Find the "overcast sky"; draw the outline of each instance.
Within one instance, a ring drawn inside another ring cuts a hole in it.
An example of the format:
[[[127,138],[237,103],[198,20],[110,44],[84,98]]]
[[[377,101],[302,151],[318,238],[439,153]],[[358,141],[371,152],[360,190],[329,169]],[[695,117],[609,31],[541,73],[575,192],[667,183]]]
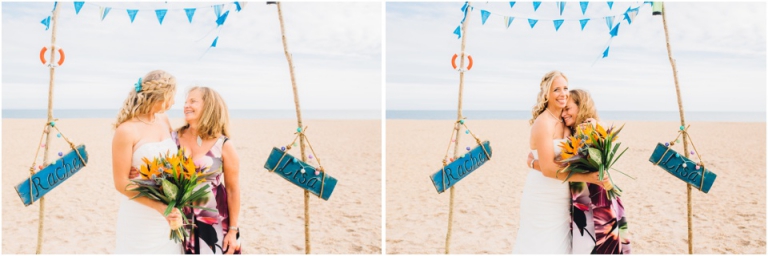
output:
[[[620,15],[630,6],[638,6],[641,2],[615,2],[612,11],[605,2],[591,2],[583,16],[578,2],[568,2],[561,17],[555,2],[543,2],[535,13],[531,2],[519,2],[511,9],[508,2],[477,2],[470,18],[465,50],[474,58],[474,68],[465,74],[464,109],[481,110],[530,110],[535,102],[541,77],[550,70],[560,70],[568,76],[571,88],[587,89],[593,95],[600,110],[619,111],[677,111],[677,100],[671,68],[668,58],[661,16],[651,16],[651,5],[644,5],[631,25],[623,20],[617,37],[612,40],[608,58],[600,59],[610,37],[608,27],[603,19],[589,21],[582,32],[578,19]],[[764,112],[766,108],[766,3],[715,3],[671,2],[666,4],[668,25],[673,54],[676,60],[685,111],[733,111]],[[387,3],[386,10],[386,102],[388,110],[455,110],[457,106],[459,75],[450,65],[451,56],[460,51],[461,41],[452,33],[462,19],[462,2],[449,3]],[[485,25],[481,24],[481,8],[492,12]],[[560,18],[567,19],[556,33],[552,20]],[[516,17],[509,28],[504,27],[504,16]],[[542,19],[531,29],[526,18]]]
[[[155,69],[163,69],[176,76],[178,83],[175,109],[181,109],[187,89],[194,85],[209,86],[220,92],[231,109],[293,109],[294,105],[288,66],[284,55],[276,6],[258,2],[250,2],[238,13],[230,1],[222,11],[231,10],[221,30],[216,29],[216,17],[211,5],[223,3],[112,3],[86,2],[77,16],[72,2],[61,2],[56,43],[66,51],[65,65],[56,69],[54,108],[79,109],[87,108],[118,109],[138,78]],[[322,110],[381,109],[382,3],[297,3],[287,2],[282,5],[289,49],[293,56],[302,109]],[[2,108],[7,109],[47,109],[49,70],[39,62],[38,54],[41,48],[50,44],[52,32],[39,22],[51,13],[53,3],[16,3],[2,2]],[[154,9],[169,9],[161,26],[158,21]],[[198,8],[190,25],[183,8]],[[112,7],[104,20],[100,20],[99,6]],[[126,9],[139,9],[134,22],[130,22]],[[217,47],[208,49],[217,34],[219,38]]]

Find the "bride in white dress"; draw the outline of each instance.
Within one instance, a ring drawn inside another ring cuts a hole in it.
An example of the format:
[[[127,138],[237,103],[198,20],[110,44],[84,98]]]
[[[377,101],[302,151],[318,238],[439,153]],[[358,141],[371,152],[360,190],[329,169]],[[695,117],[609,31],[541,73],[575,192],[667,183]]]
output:
[[[182,247],[169,238],[171,229],[180,227],[182,223],[180,213],[176,209],[166,217],[162,216],[167,206],[161,202],[142,197],[131,200],[138,192],[130,191],[129,172],[132,167],[137,168],[143,163],[141,158],[146,157],[150,160],[167,152],[175,152],[177,148],[170,135],[171,128],[170,123],[166,115],[161,113],[172,107],[176,81],[173,76],[162,70],[156,70],[149,73],[136,84],[126,100],[118,116],[112,147],[113,177],[116,190],[121,193],[121,201],[117,219],[116,246],[114,253],[119,254],[182,254]]]
[[[570,254],[572,250],[571,219],[570,215],[571,199],[568,183],[563,181],[567,175],[556,173],[561,168],[559,164],[555,162],[555,157],[560,154],[559,143],[563,140],[564,128],[560,115],[567,102],[568,92],[567,78],[558,71],[553,71],[546,74],[541,81],[537,102],[533,110],[530,146],[541,172],[530,168],[523,190],[520,206],[520,226],[518,231],[513,253],[518,254]],[[574,174],[569,180],[573,181],[599,183],[597,174]]]

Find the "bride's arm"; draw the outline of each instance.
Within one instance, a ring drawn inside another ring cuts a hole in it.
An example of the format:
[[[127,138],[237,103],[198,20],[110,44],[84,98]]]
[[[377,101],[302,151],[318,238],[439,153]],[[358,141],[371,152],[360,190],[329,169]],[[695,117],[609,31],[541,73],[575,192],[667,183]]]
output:
[[[567,178],[567,173],[558,173],[562,168],[559,163],[555,163],[554,145],[551,136],[554,132],[554,124],[551,122],[538,122],[539,120],[536,121],[532,128],[532,138],[537,146],[537,151],[540,159],[534,162],[534,169],[541,171],[544,176],[547,177],[563,181]],[[585,174],[577,173],[572,175],[569,181],[576,182],[588,182],[590,183],[601,184],[597,172]]]
[[[133,133],[128,124],[124,123],[115,130],[115,134],[113,138],[112,148],[113,181],[116,190],[122,194],[130,198],[134,197],[139,193],[135,191],[128,191],[135,186],[129,184],[130,182],[128,176],[131,168],[132,148],[133,142],[136,138],[137,135]],[[158,211],[158,212],[163,213],[167,205],[157,201],[144,197],[140,197],[133,200]]]

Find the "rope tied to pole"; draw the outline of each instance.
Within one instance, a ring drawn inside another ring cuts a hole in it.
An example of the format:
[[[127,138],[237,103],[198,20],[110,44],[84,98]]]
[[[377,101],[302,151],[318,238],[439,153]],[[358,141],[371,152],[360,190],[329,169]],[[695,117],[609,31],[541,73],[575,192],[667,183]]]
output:
[[[296,135],[292,142],[285,146],[286,150],[284,150],[282,155],[275,165],[270,172],[274,172],[287,154],[287,151],[291,149],[293,144],[300,138],[298,137],[303,137],[309,146],[310,150],[314,156],[318,163],[318,168],[315,169],[322,174],[321,181],[320,186],[321,184],[319,196],[321,199],[324,191],[324,186],[326,175],[325,171],[323,167],[320,159],[315,152],[308,138],[305,133],[309,126],[306,126],[302,129],[300,129],[295,132]]]
[[[682,136],[688,140],[691,144],[694,150],[694,152],[699,160],[698,166],[702,169],[701,180],[700,185],[698,189],[702,191],[705,179],[706,170],[705,165],[700,153],[696,148],[693,140],[687,130],[690,128],[690,124],[686,127],[678,131],[678,135],[672,140],[668,142],[669,144],[666,151],[663,153],[659,159],[654,165],[659,165],[665,156],[678,139]]]

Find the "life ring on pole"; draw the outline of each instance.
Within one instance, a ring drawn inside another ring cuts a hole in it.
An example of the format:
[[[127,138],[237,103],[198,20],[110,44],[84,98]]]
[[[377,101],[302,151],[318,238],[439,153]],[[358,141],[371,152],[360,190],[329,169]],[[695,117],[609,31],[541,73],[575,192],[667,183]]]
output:
[[[469,63],[468,64],[466,69],[467,71],[471,70],[471,69],[473,65],[473,59],[470,54],[466,54]],[[453,69],[457,69],[456,60],[458,58],[458,54],[454,54],[452,58],[451,62]]]
[[[54,45],[52,49],[58,49],[59,57],[60,57],[57,63],[58,65],[56,66],[62,66],[65,60],[65,54],[62,48],[59,47]],[[48,47],[43,47],[40,52],[39,57],[42,64],[50,66],[52,64],[49,64],[45,57],[45,53],[48,51]]]

